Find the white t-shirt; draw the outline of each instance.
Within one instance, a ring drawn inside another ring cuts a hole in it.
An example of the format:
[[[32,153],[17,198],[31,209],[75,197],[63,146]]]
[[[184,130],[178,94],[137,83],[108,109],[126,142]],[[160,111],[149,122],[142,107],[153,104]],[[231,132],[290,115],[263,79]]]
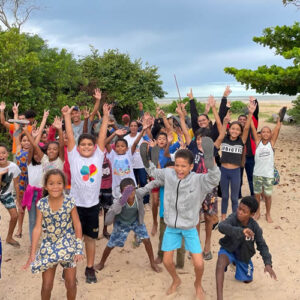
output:
[[[1,195],[5,195],[11,193],[13,189],[13,179],[17,178],[20,175],[21,171],[19,167],[14,163],[9,161],[8,163],[9,165],[8,166],[3,168],[1,166],[0,168],[0,172],[5,170],[8,169],[8,171],[6,174],[2,175],[1,186]]]
[[[36,165],[32,165],[32,163],[31,163],[27,166],[28,172],[28,181],[29,185],[36,187],[42,188],[43,186],[43,169],[42,164]]]
[[[119,194],[115,191],[119,189],[119,187],[121,180],[128,177],[133,179],[136,185],[135,177],[134,174],[132,161],[133,163],[133,157],[131,153],[131,149],[130,149],[123,155],[119,155],[113,150],[111,150],[111,152],[107,154],[107,158],[110,160],[112,168],[112,187],[113,195],[115,196]]]
[[[144,167],[140,154],[140,149],[139,151],[140,146],[143,142],[143,138],[141,138],[141,139],[139,142],[133,155],[133,161],[132,165],[133,169],[139,169],[144,168]],[[127,135],[123,138],[127,140],[128,144],[128,148],[131,149],[132,146],[136,139],[139,134],[138,132],[137,135],[135,137],[131,137],[130,134]]]
[[[41,163],[43,170],[44,175],[48,170],[55,169],[63,170],[63,162],[60,157],[56,157],[58,158],[52,161],[49,161],[48,155],[44,154],[41,160]]]
[[[71,187],[70,196],[74,198],[77,206],[84,207],[91,207],[97,205],[99,202],[99,196],[101,184],[102,176],[102,169],[104,154],[97,145],[95,152],[91,157],[85,157],[81,156],[77,150],[76,145],[71,152],[68,152],[68,157],[70,165],[71,176],[71,180],[72,184]]]

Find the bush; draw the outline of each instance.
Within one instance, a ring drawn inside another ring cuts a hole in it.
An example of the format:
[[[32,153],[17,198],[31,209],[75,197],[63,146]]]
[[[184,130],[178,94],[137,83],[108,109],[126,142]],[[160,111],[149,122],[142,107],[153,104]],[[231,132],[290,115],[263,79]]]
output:
[[[298,96],[297,99],[292,101],[293,105],[293,108],[289,110],[288,109],[288,114],[292,116],[298,124],[299,122],[300,124],[300,96]]]
[[[189,114],[190,110],[190,107],[189,100],[188,96],[180,101],[179,99],[177,100],[172,101],[172,103],[164,106],[161,108],[167,113],[176,113],[177,104],[181,102],[184,103],[188,103],[186,106],[186,110]],[[196,100],[196,105],[198,113],[203,113],[205,110],[205,104],[200,102],[197,102]]]
[[[230,109],[232,113],[239,114],[245,114],[247,111],[247,106],[244,102],[240,101],[234,101],[232,102],[231,103],[231,109]]]

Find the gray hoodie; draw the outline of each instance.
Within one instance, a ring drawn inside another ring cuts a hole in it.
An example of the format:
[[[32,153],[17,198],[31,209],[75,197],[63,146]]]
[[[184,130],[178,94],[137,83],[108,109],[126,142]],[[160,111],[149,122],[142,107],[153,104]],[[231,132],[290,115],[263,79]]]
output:
[[[138,218],[139,224],[143,224],[144,222],[144,214],[145,214],[144,210],[143,197],[148,193],[154,188],[163,185],[162,181],[158,180],[154,180],[149,183],[143,187],[136,189],[136,192],[135,197],[137,201],[138,213]],[[106,215],[105,221],[105,225],[109,225],[113,223],[116,215],[120,214],[122,210],[122,206],[120,203],[120,198],[116,198],[113,203]]]
[[[199,174],[192,172],[183,179],[179,180],[174,169],[170,168],[161,169],[157,169],[151,161],[150,166],[147,170],[149,176],[161,181],[164,183],[164,221],[168,227],[184,229],[190,229],[196,227],[199,221],[199,214],[202,203],[204,200],[206,195],[213,190],[213,188],[217,186],[220,180],[220,169],[215,165],[212,169],[208,169],[208,173],[204,174]]]

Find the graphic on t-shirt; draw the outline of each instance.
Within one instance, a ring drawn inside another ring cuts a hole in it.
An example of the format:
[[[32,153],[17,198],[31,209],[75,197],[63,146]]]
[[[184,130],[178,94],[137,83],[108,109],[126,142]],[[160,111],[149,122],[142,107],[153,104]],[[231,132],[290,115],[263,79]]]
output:
[[[115,159],[113,163],[113,174],[115,175],[122,176],[126,175],[130,173],[130,167],[129,160],[127,159],[123,159],[121,160]]]
[[[1,188],[1,195],[5,193],[8,189],[13,179],[13,173],[4,173],[6,174],[2,175],[1,185],[0,190]]]
[[[82,166],[81,171],[80,169],[80,173],[84,176],[81,178],[85,181],[89,181],[88,180],[91,182],[94,182],[94,178],[91,178],[96,174],[97,174],[98,171],[96,166],[93,164],[89,165],[91,166]]]

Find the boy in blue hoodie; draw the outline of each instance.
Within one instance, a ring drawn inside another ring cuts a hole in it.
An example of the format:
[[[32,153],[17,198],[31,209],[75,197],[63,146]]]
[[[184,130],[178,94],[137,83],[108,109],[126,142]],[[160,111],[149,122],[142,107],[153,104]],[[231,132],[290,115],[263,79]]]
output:
[[[198,234],[196,229],[199,219],[199,212],[203,201],[207,193],[211,191],[218,185],[220,178],[220,172],[214,161],[214,149],[213,142],[209,137],[204,137],[202,142],[205,162],[209,172],[205,174],[197,174],[192,171],[194,158],[192,153],[187,149],[178,150],[175,155],[175,168],[157,169],[147,158],[142,156],[148,174],[158,180],[164,182],[165,189],[164,196],[164,220],[167,226],[164,236],[162,246],[164,253],[163,262],[173,281],[171,285],[167,291],[167,295],[174,293],[181,282],[178,276],[173,259],[174,250],[181,247],[182,238],[184,238],[186,250],[191,251],[196,277],[194,284],[196,291],[196,297],[199,299],[204,299],[204,291],[201,284],[204,266],[202,251]]]

